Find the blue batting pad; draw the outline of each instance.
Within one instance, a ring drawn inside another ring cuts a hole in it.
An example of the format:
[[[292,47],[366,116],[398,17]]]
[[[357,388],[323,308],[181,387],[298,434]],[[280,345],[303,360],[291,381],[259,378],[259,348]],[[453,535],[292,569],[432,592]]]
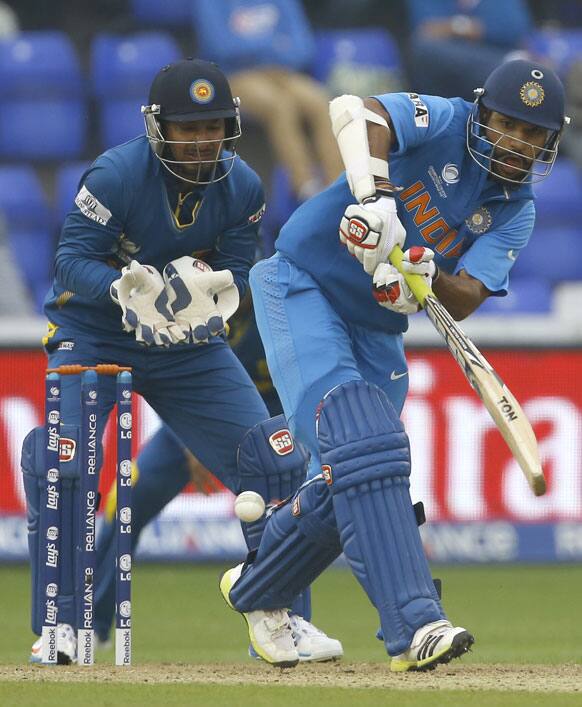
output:
[[[324,397],[318,422],[318,433],[323,475],[328,481],[343,550],[353,572],[378,611],[387,650],[393,656],[407,649],[416,630],[427,623],[444,618],[425,556],[409,491],[410,460],[409,443],[402,424],[386,394],[376,386],[357,380],[336,387]]]
[[[282,609],[291,607],[296,596],[310,585],[321,572],[340,555],[341,549],[337,532],[330,493],[322,477],[317,477],[302,486],[292,500],[275,509],[268,519],[260,546],[254,558],[252,553],[243,572],[230,593],[230,601],[237,610],[246,612],[258,609]]]
[[[266,503],[278,503],[295,493],[305,479],[308,456],[303,447],[294,440],[288,428],[286,419],[282,414],[258,423],[247,433],[239,445],[238,454],[238,467],[241,491],[253,491],[262,496]],[[255,549],[259,545],[265,523],[265,517],[253,523],[241,523],[249,551]]]

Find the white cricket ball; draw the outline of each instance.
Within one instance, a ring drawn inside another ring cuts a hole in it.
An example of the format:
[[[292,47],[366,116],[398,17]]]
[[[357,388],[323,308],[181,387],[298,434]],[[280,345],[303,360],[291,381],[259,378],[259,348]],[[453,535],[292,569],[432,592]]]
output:
[[[262,497],[254,491],[244,491],[237,496],[234,503],[234,510],[237,517],[244,522],[253,522],[261,518],[265,511],[265,503]]]

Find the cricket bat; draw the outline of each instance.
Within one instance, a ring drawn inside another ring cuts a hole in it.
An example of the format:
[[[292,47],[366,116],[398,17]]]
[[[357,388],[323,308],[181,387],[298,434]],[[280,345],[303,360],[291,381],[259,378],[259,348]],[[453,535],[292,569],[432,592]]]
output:
[[[530,423],[517,400],[490,364],[453,319],[421,275],[402,273],[411,290],[425,311],[430,320],[440,334],[471,385],[487,409],[521,468],[533,493],[538,497],[546,493],[546,483],[539,455],[537,441]],[[397,245],[389,256],[391,263],[401,272],[403,252]]]

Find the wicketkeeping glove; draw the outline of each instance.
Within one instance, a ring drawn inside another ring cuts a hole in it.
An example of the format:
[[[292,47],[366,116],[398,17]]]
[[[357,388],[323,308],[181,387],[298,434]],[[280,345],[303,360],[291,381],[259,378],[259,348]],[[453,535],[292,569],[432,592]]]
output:
[[[166,265],[163,275],[170,304],[175,320],[188,340],[197,343],[206,343],[210,337],[217,335],[224,331],[225,321],[238,309],[239,295],[231,270],[213,271],[207,264],[200,260],[185,256]]]
[[[156,269],[133,260],[130,264],[122,269],[120,278],[111,284],[110,293],[113,300],[121,307],[123,327],[126,332],[135,331],[136,340],[147,345],[161,345],[166,346],[184,340],[185,336],[176,324],[168,302],[168,298],[162,277]]]
[[[406,232],[398,217],[394,198],[386,196],[380,196],[373,199],[366,200],[363,204],[353,204],[347,207],[342,218],[339,231],[340,240],[346,245],[350,253],[358,259],[368,274],[373,275],[378,265],[387,261],[389,254],[396,245],[402,246],[406,237]]]
[[[395,312],[406,315],[416,313],[421,307],[406,282],[405,277],[391,263],[381,263],[376,269],[373,276],[373,296],[380,305]],[[438,276],[438,268],[434,261],[434,253],[431,249],[420,246],[414,246],[404,252],[402,260],[402,269],[406,272],[424,276],[429,287]]]

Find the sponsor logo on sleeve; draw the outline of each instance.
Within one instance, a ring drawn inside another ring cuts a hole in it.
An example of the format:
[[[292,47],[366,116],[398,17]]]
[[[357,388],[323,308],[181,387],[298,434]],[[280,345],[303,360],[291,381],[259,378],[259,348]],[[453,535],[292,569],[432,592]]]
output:
[[[84,185],[75,198],[75,203],[82,213],[91,220],[103,226],[107,225],[112,215],[112,214]]]
[[[414,107],[414,120],[416,127],[427,128],[429,127],[429,112],[426,105],[417,93],[408,93],[408,96]]]
[[[264,202],[263,205],[255,213],[248,217],[248,222],[254,224],[260,222],[265,212],[266,208],[266,204]]]

